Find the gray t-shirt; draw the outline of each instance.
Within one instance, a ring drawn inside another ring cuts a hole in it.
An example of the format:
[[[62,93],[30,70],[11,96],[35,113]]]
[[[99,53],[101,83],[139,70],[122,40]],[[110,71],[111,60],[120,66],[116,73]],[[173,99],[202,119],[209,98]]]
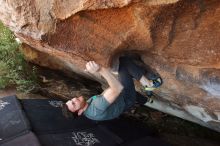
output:
[[[117,117],[124,111],[125,107],[125,105],[124,98],[120,96],[111,104],[101,95],[97,95],[92,97],[88,100],[87,101],[89,105],[85,112],[84,111],[84,115],[90,119],[100,121],[113,119]]]

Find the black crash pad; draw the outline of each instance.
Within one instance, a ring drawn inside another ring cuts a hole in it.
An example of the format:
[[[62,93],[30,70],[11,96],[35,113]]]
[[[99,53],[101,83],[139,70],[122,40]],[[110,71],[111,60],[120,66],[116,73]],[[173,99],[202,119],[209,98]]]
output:
[[[140,139],[134,140],[136,141],[126,143],[121,146],[170,146],[170,145],[163,141],[157,138],[152,137],[148,136],[146,137],[144,137]]]
[[[41,145],[38,140],[36,136],[31,132],[26,133],[28,134],[22,135],[20,136],[10,140],[11,141],[7,141],[0,145],[3,146],[41,146]]]
[[[23,111],[19,102],[16,97],[17,96],[8,96],[10,97],[5,97],[0,99],[0,144],[8,140],[10,140],[14,138],[24,134],[28,132],[30,129],[29,123]]]
[[[78,145],[87,146],[116,146],[122,143],[122,140],[113,133],[109,132],[107,129],[103,130],[103,127],[97,126],[95,127],[90,129],[82,130],[72,130],[72,132],[64,133],[51,134],[43,135],[39,135],[39,138],[42,144],[46,146],[80,146]]]
[[[99,122],[93,121],[83,116],[76,118],[71,118],[67,119],[63,116],[60,104],[64,103],[62,100],[48,99],[24,99],[19,102],[14,95],[13,96],[0,99],[0,117],[1,115],[0,124],[0,146],[11,146],[15,145],[30,146],[40,146],[40,144],[44,146],[121,146],[146,145],[157,146],[158,144],[161,146],[167,146],[167,144],[154,137],[154,133],[137,121],[132,120],[123,116],[109,121]]]
[[[146,136],[156,136],[156,133],[152,130],[148,128],[145,127],[147,126],[137,121],[133,120],[129,119],[131,118],[121,116],[120,118],[117,118],[113,120],[107,121],[99,122],[99,125],[101,125],[106,128],[113,133],[114,133],[119,137],[125,142],[131,142]]]
[[[90,120],[83,116],[81,116],[75,119],[76,118],[70,118],[68,119],[63,116],[62,111],[60,106],[63,102],[62,100],[44,99],[23,99],[25,100],[21,100],[24,110],[27,115],[28,119],[30,120],[33,131],[37,134],[46,134],[64,132],[71,132],[73,128],[75,130],[79,130],[91,128],[95,126],[96,124],[94,121]]]
[[[44,99],[28,99],[20,101],[21,102],[33,128],[33,130],[37,135],[41,143],[45,146],[65,146],[74,145],[72,146],[81,145],[91,145],[110,146],[137,143],[146,140],[143,138],[147,137],[154,136],[154,133],[139,122],[130,119],[122,116],[113,120],[108,121],[100,122],[93,121],[83,116],[73,119],[75,118],[66,119],[62,114],[61,109],[59,105],[63,102],[62,100]],[[163,142],[160,143],[163,144]]]
[[[103,126],[99,125],[96,121],[91,120],[83,116],[75,118],[70,118],[68,119],[63,116],[60,104],[64,103],[62,100],[44,99],[26,99],[21,101],[22,105],[31,123],[33,130],[37,135],[41,143],[45,146],[70,146],[85,145],[85,146],[89,145],[106,146],[113,146],[121,144],[123,140]]]

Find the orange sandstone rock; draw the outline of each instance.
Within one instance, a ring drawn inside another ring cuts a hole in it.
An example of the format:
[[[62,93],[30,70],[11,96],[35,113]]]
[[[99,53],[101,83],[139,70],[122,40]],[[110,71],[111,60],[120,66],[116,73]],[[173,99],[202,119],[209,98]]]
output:
[[[80,0],[75,2],[69,1],[64,2],[59,0],[49,1],[13,0],[7,1],[1,0],[0,13],[0,20],[10,27],[23,42],[27,44],[24,48],[24,52],[29,60],[41,65],[56,69],[72,71],[76,72],[103,82],[99,75],[93,76],[84,72],[84,66],[87,60],[94,60],[105,66],[110,66],[117,56],[124,52],[131,51],[139,53],[146,64],[150,66],[160,74],[164,81],[163,87],[155,91],[161,97],[155,98],[155,103],[146,105],[160,110],[167,113],[192,121],[220,132],[220,24],[220,1],[216,0],[206,0],[202,1],[198,0],[184,0],[180,1],[170,0],[159,0],[155,1],[151,0],[144,1],[138,0],[112,0],[106,1],[96,0]]]

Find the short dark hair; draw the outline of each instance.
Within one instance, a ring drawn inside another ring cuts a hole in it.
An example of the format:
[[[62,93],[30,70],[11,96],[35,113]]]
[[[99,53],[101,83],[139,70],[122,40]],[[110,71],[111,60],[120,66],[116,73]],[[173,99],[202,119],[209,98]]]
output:
[[[77,118],[78,116],[78,111],[72,112],[68,109],[68,107],[66,103],[63,103],[61,107],[62,109],[62,113],[65,118]]]

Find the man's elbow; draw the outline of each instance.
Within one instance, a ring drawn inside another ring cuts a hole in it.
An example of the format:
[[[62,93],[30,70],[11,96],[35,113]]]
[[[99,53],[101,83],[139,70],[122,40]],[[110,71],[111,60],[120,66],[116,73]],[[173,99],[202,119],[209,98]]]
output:
[[[120,85],[118,91],[119,89],[119,93],[121,93],[124,88],[124,86],[122,85]]]
[[[124,88],[124,86],[120,84],[117,88],[114,89],[114,93],[118,95],[121,93]]]

